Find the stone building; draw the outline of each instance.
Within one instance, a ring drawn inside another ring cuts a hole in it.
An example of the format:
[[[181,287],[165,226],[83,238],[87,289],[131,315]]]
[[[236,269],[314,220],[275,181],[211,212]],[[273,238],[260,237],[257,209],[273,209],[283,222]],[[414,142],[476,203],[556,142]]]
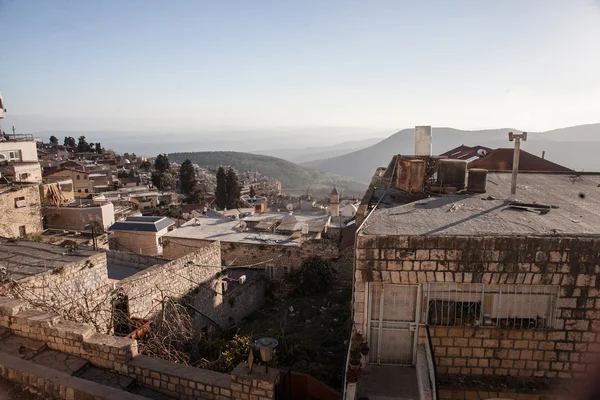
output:
[[[37,185],[31,184],[22,184],[20,185],[0,185],[0,236],[11,238],[24,237],[29,234],[36,234],[42,232],[42,209],[40,201],[40,194]]]
[[[44,182],[51,183],[63,181],[66,179],[71,179],[73,183],[73,188],[75,197],[82,198],[89,197],[94,193],[93,186],[93,180],[89,180],[90,172],[82,170],[63,168],[52,172],[44,176]]]
[[[600,349],[597,334],[600,324],[599,280],[600,264],[597,254],[600,247],[600,176],[591,175],[519,173],[516,200],[510,198],[511,174],[491,173],[487,175],[486,193],[472,193],[459,182],[459,189],[433,195],[425,183],[415,199],[398,187],[399,177],[409,178],[414,169],[397,157],[396,165],[378,172],[361,205],[368,212],[358,231],[356,242],[353,311],[354,330],[362,332],[370,347],[370,354],[363,359],[365,373],[358,385],[357,394],[386,395],[397,392],[400,380],[380,385],[374,394],[372,382],[396,366],[420,367],[419,346],[431,343],[439,380],[430,385],[440,385],[441,398],[463,399],[470,390],[477,399],[490,399],[476,392],[484,386],[498,398],[513,398],[502,385],[521,388],[535,400],[553,383],[585,377]],[[448,388],[449,382],[464,382]]]
[[[36,307],[63,315],[64,317],[84,322],[92,322],[97,330],[106,332],[111,330],[110,305],[110,288],[107,284],[107,259],[105,253],[79,249],[71,249],[46,243],[0,239],[0,295],[20,298],[28,301]]]
[[[350,284],[352,277],[352,252],[350,248],[339,249],[339,240],[331,240],[325,237],[329,221],[328,217],[309,215],[267,213],[259,216],[254,216],[241,220],[236,220],[209,218],[195,218],[164,236],[164,256],[168,258],[180,257],[218,240],[221,245],[221,254],[223,265],[240,266],[254,266],[255,268],[266,269],[269,279],[280,280],[286,272],[301,265],[303,260],[311,256],[319,256],[331,260],[338,273],[339,284]]]
[[[139,254],[148,255],[158,255],[163,253],[163,237],[175,223],[171,219],[164,217],[153,217],[131,216],[123,221],[115,223],[109,229],[113,234],[110,241],[110,248],[116,250],[127,251]]]
[[[76,202],[66,205],[58,207],[52,207],[48,206],[44,208],[45,220],[45,226],[49,229],[73,230],[78,231],[91,230],[95,227],[97,232],[105,231],[115,223],[115,210],[113,204],[107,201],[103,202],[97,202],[88,201],[84,202]]]

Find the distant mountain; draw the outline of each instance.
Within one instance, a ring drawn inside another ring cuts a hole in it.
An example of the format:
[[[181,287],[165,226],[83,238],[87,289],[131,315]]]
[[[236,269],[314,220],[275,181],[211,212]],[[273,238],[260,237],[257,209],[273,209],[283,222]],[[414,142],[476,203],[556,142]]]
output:
[[[231,165],[241,172],[250,171],[257,171],[264,175],[280,180],[284,192],[296,195],[304,193],[309,187],[314,195],[327,195],[334,186],[345,196],[361,197],[368,186],[363,182],[350,178],[326,172],[322,172],[293,163],[279,158],[240,152],[220,151],[217,152],[184,152],[168,154],[169,160],[180,163],[187,159],[202,166],[213,168],[223,165]]]
[[[531,133],[527,142],[523,143],[522,148],[527,151],[540,156],[544,150],[548,159],[559,164],[578,170],[595,171],[600,171],[600,124],[593,124],[560,129],[543,133]],[[363,149],[335,157],[307,162],[301,164],[307,167],[351,177],[361,181],[368,181],[377,167],[387,165],[394,154],[404,154],[409,155],[414,153],[414,129],[404,129],[376,144]],[[433,154],[439,154],[463,144],[468,145],[481,145],[493,148],[513,147],[507,137],[508,132],[518,130],[506,128],[493,130],[465,131],[443,127],[439,128],[433,127]]]
[[[348,141],[334,145],[317,147],[316,146],[297,149],[297,147],[293,148],[271,149],[265,150],[251,151],[252,153],[282,158],[295,163],[299,163],[333,157],[362,149],[377,143],[384,139],[383,137],[352,141]]]

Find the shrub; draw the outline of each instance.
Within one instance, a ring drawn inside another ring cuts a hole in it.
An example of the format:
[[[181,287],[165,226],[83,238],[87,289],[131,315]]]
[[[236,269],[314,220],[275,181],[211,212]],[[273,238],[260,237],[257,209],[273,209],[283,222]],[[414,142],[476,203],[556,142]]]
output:
[[[337,272],[332,266],[330,261],[317,256],[313,256],[304,260],[302,264],[299,268],[291,270],[284,275],[284,281],[295,286],[294,290],[295,294],[303,296],[308,295],[325,293],[330,289],[334,282]]]

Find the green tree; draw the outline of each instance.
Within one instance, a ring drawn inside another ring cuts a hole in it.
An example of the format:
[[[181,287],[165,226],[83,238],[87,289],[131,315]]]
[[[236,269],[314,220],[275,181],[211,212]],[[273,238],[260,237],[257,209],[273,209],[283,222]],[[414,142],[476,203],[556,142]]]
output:
[[[219,208],[223,209],[227,207],[227,195],[226,178],[226,174],[223,167],[219,167],[216,176],[217,183],[216,188],[216,203]]]
[[[256,193],[253,185],[250,186],[249,196],[252,198],[254,198],[256,195]]]
[[[239,184],[237,175],[234,170],[230,167],[227,172],[226,177],[226,200],[227,208],[231,209],[239,207],[240,196],[241,192],[241,188]]]
[[[294,291],[296,295],[302,296],[325,293],[330,290],[335,280],[337,272],[333,267],[330,261],[318,256],[311,256],[303,261],[299,268],[293,269],[284,275],[284,281],[295,286]]]
[[[159,190],[162,190],[162,178],[163,174],[159,173],[158,171],[154,171],[151,176],[151,180],[154,186],[155,187]]]
[[[53,145],[58,145],[58,138],[56,136],[52,135],[51,137],[50,135],[49,142]]]
[[[198,186],[197,182],[194,182],[193,186],[190,192],[186,197],[186,202],[189,204],[193,204],[202,202],[204,200],[204,196],[201,190]]]
[[[155,162],[154,167],[158,172],[163,173],[167,172],[170,166],[170,164],[168,158],[166,154],[159,154],[156,159]]]
[[[67,147],[72,147],[70,148],[76,147],[76,143],[75,138],[68,136],[67,135],[64,139],[64,146]]]
[[[95,149],[98,154],[102,154],[103,152],[103,150],[100,142],[99,142],[95,144]]]
[[[84,136],[80,136],[78,140],[77,149],[77,151],[81,153],[90,151],[90,147],[86,140],[86,137]]]
[[[181,191],[182,193],[187,195],[191,194],[195,186],[196,180],[196,173],[191,161],[187,158],[182,164],[180,168],[180,172],[179,176]]]

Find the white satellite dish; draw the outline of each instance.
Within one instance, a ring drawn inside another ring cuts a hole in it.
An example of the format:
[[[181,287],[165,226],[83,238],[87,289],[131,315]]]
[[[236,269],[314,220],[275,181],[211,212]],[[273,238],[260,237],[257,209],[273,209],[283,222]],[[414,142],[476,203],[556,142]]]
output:
[[[247,227],[247,223],[245,221],[241,221],[238,225],[238,229],[243,230],[245,230]]]
[[[286,209],[291,212],[291,210],[292,212],[294,208],[293,204],[289,203],[291,204],[287,204]]]
[[[478,155],[483,157],[483,156],[487,155],[487,151],[484,149],[479,149],[477,152]]]

